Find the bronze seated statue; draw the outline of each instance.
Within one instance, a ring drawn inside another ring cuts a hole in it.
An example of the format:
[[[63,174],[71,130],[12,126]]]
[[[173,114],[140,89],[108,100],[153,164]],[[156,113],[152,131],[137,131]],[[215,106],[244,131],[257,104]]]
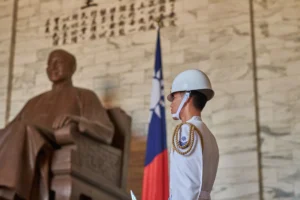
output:
[[[48,77],[53,84],[51,90],[34,97],[29,100],[17,116],[4,129],[0,129],[0,199],[48,200],[54,199],[58,200],[71,199],[103,199],[107,200],[122,199],[130,199],[125,191],[126,187],[127,159],[129,148],[131,118],[118,108],[106,110],[102,105],[95,93],[89,90],[72,86],[72,76],[76,69],[76,58],[65,50],[55,50],[50,53],[48,60],[47,73]]]

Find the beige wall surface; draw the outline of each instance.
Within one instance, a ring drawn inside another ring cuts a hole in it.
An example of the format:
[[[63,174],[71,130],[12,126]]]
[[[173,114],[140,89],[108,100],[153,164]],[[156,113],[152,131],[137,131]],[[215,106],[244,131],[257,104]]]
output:
[[[4,126],[5,122],[6,111],[7,103],[7,99],[9,75],[9,69],[11,41],[12,24],[13,14],[13,7],[14,1],[5,0],[1,0],[3,1],[0,1],[0,127]]]
[[[132,134],[139,137],[147,135],[152,77],[154,66],[156,34],[157,27],[156,18],[163,15],[161,39],[165,94],[170,90],[172,79],[180,72],[186,69],[195,68],[203,70],[210,78],[216,93],[215,98],[208,103],[202,115],[204,121],[216,136],[220,150],[220,164],[212,196],[213,200],[258,200],[262,191],[265,200],[289,200],[300,199],[300,136],[299,112],[300,58],[299,54],[300,44],[300,2],[296,0],[267,0],[261,1],[235,0],[94,0],[89,5],[83,0],[18,0],[16,26],[16,38],[13,67],[9,65],[11,42],[11,30],[13,15],[13,1],[0,0],[0,22],[1,26],[0,37],[0,127],[4,126],[6,109],[10,107],[9,120],[13,119],[29,98],[52,88],[45,72],[48,54],[54,49],[62,48],[76,55],[78,65],[74,80],[74,85],[94,90],[106,107],[121,106],[133,119]],[[169,111],[170,103],[166,102],[168,141],[170,148],[170,138],[177,121],[172,120]],[[13,70],[12,77],[12,91],[7,91],[9,66]],[[10,92],[11,96],[8,106],[5,98]],[[261,163],[259,167],[259,150],[262,150]],[[257,135],[259,135],[261,147],[258,146]],[[262,176],[258,177],[261,169]]]

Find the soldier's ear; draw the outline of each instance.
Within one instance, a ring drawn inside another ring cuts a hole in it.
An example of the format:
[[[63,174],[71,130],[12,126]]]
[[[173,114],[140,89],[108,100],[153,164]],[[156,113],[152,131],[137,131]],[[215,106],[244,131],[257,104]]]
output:
[[[193,96],[190,96],[187,101],[187,103],[191,103],[193,106]]]

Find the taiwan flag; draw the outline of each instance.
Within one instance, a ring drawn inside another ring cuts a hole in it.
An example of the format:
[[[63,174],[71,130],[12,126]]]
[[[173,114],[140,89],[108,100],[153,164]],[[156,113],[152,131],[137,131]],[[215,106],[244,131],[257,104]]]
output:
[[[157,33],[156,51],[154,71],[153,76],[151,97],[150,114],[150,118],[145,161],[143,183],[142,200],[167,200],[169,195],[169,187],[168,164],[168,156],[166,136],[166,125],[165,112],[164,89],[163,77],[162,64],[161,54],[160,39],[160,34],[159,29]]]

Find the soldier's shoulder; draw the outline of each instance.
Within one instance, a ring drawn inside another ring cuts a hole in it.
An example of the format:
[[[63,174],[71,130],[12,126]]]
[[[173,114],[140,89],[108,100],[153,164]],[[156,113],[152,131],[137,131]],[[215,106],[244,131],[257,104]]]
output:
[[[173,150],[174,150],[179,154],[183,156],[191,156],[193,153],[194,155],[194,150],[197,145],[195,145],[199,142],[195,128],[196,128],[194,124],[190,123],[186,122],[188,123],[183,123],[177,126],[173,134]]]

